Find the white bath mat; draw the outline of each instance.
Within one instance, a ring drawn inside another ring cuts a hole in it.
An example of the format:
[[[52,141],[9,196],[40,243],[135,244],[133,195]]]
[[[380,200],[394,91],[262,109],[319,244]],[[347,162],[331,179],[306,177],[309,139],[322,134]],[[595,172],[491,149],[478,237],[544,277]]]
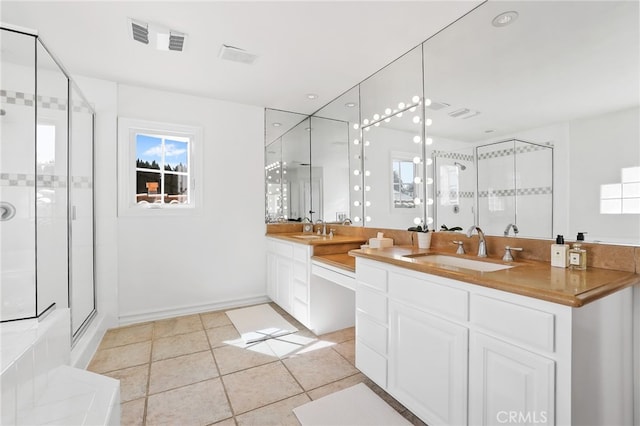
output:
[[[303,426],[371,426],[375,425],[388,426],[399,426],[412,425],[409,422],[364,384],[361,383],[352,387],[331,394],[293,409],[294,413]]]
[[[241,335],[245,343],[251,343],[269,339],[293,333],[299,330],[287,321],[267,304],[263,304],[255,306],[227,311],[226,314]]]

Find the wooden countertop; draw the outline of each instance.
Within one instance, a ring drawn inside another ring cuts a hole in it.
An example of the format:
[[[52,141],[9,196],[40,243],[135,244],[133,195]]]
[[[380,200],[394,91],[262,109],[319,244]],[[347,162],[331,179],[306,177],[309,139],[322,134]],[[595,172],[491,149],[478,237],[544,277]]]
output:
[[[312,256],[312,260],[316,260],[350,272],[355,272],[355,258],[347,253],[338,253],[334,254],[328,254],[322,255]]]
[[[265,235],[269,237],[277,238],[301,244],[317,246],[332,245],[352,243],[364,244],[367,239],[359,236],[335,235],[332,239],[328,236],[319,236],[316,234],[304,234],[300,232],[293,233],[269,233]],[[308,236],[318,237],[320,238],[307,238]]]
[[[449,252],[440,252],[407,246],[395,246],[390,248],[380,249],[358,249],[349,251],[349,255],[380,261],[413,270],[492,288],[539,299],[574,307],[578,307],[627,287],[640,284],[640,275],[630,272],[593,268],[582,271],[553,267],[549,263],[517,259],[509,263],[493,258],[480,258],[470,255],[459,255]],[[439,254],[514,266],[513,268],[490,272],[483,272],[446,265],[432,265],[421,263],[416,259],[405,255],[422,254]]]

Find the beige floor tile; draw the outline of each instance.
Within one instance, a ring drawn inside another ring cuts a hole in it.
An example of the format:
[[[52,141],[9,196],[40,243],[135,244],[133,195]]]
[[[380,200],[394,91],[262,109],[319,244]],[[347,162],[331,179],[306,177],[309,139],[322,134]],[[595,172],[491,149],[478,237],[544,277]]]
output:
[[[273,362],[279,359],[271,350],[265,342],[254,345],[250,345],[244,348],[233,346],[226,346],[213,349],[213,353],[217,363],[221,375],[224,375],[249,368]]]
[[[145,323],[147,324],[136,325],[111,329],[107,331],[101,342],[100,349],[104,349],[136,343],[138,343],[151,340],[153,335],[153,323]]]
[[[236,426],[236,422],[233,417],[213,424],[210,426]]]
[[[157,339],[153,341],[153,353],[152,357],[153,361],[199,352],[209,349],[209,345],[204,331],[200,331],[196,332],[166,337]]]
[[[150,361],[151,341],[105,349],[97,351],[87,369],[94,372],[101,373],[118,370],[147,363]]]
[[[284,367],[280,361],[272,363],[227,375],[222,378],[230,401],[234,411],[237,415],[295,395],[303,391],[288,371]]]
[[[298,426],[300,423],[292,410],[297,407],[311,401],[305,394],[301,394],[243,414],[237,417],[237,422],[239,426],[252,426],[256,425],[265,426]]]
[[[120,426],[143,426],[144,422],[144,413],[146,398],[141,398],[136,400],[131,401],[121,404],[121,413]]]
[[[240,335],[237,331],[233,325],[228,325],[205,330],[207,334],[211,347],[214,348],[219,347],[227,345],[226,341],[234,341],[240,339]]]
[[[281,358],[294,355],[298,353],[309,349],[318,342],[316,336],[310,337],[301,333],[294,333],[296,334],[291,334],[272,339],[267,340],[266,343],[277,356]]]
[[[120,380],[120,390],[121,402],[126,402],[147,396],[147,390],[149,367],[148,363],[143,365],[109,372],[104,375]]]
[[[220,421],[232,416],[220,379],[217,378],[149,396],[148,400],[146,422],[147,426],[156,425],[204,425]]]
[[[221,311],[219,312],[215,312],[200,314],[203,324],[205,328],[213,328],[232,324],[225,312]]]
[[[306,390],[310,390],[318,387],[352,375],[358,372],[353,365],[348,362],[339,354],[329,347],[293,356],[283,360],[283,362],[302,386]]]
[[[199,315],[194,315],[184,316],[157,321],[154,324],[154,338],[156,338],[172,336],[203,330],[203,325]]]
[[[218,373],[210,349],[206,351],[153,362],[151,365],[151,370],[149,384],[149,394],[153,394],[218,377]]]
[[[320,339],[323,340],[335,343],[341,343],[346,341],[355,339],[355,327],[352,327],[344,329],[329,333],[319,336]]]
[[[348,361],[355,366],[355,340],[349,340],[342,343],[337,344],[332,348],[340,354]]]
[[[356,385],[360,383],[365,383],[369,380],[366,376],[361,373],[356,374],[348,377],[328,384],[312,390],[307,393],[311,399],[315,400],[325,396]]]

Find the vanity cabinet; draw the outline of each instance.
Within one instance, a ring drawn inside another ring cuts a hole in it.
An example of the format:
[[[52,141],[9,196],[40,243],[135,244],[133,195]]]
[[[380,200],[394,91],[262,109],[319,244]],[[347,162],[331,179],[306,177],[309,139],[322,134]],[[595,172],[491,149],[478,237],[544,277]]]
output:
[[[583,306],[576,308],[412,270],[357,256],[356,271],[356,366],[427,424],[477,425],[526,424],[564,425],[581,424],[633,424],[632,324],[631,287],[621,290]]]
[[[309,278],[311,250],[310,246],[268,238],[267,243],[267,294],[271,299],[305,326],[309,328]]]

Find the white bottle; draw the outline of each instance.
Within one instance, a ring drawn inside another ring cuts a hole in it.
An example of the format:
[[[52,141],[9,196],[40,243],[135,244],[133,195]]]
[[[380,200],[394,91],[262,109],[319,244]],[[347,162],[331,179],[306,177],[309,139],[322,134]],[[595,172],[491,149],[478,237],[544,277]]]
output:
[[[551,244],[551,266],[565,268],[568,266],[568,255],[569,245],[564,244],[564,239],[562,235],[558,235],[556,239],[556,244]]]

